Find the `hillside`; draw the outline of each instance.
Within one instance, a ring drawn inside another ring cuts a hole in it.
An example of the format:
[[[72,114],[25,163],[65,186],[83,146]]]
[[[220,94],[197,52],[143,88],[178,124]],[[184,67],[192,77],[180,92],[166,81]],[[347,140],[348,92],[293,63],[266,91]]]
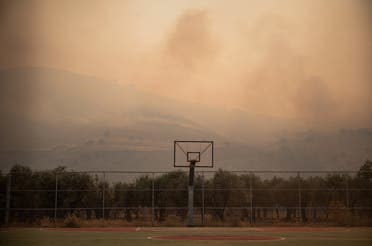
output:
[[[181,98],[177,101],[151,94],[131,86],[59,70],[39,68],[0,70],[0,109],[2,116],[1,126],[0,153],[1,169],[7,169],[16,162],[39,168],[51,168],[60,165],[83,170],[147,170],[170,169],[172,159],[172,140],[177,139],[214,139],[217,145],[216,162],[218,168],[254,170],[273,169],[308,169],[333,170],[357,168],[365,158],[372,158],[372,132],[368,129],[346,129],[323,133],[303,129],[286,119],[279,119],[262,115],[254,115],[235,109],[227,109],[183,102]]]

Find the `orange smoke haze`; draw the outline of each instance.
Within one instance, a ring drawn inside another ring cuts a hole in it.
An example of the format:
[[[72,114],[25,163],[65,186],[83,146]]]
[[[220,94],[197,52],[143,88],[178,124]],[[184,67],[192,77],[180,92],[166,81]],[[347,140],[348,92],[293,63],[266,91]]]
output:
[[[236,108],[250,113],[290,119],[305,127],[321,128],[372,127],[371,105],[372,75],[371,2],[362,0],[352,1],[343,0],[317,1],[247,1],[243,0],[225,1],[160,0],[156,1],[90,1],[86,0],[72,1],[49,1],[45,0],[17,1],[1,0],[0,5],[0,65],[1,69],[19,67],[49,67],[115,81],[124,85],[130,84],[149,93],[184,101],[229,109]]]

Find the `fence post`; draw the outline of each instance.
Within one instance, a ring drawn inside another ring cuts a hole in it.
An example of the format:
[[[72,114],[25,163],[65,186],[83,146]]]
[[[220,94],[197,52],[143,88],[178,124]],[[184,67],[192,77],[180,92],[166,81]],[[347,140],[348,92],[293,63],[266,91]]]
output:
[[[102,225],[104,228],[105,214],[105,187],[106,173],[107,172],[103,171],[103,180],[102,195]]]
[[[155,173],[152,173],[152,226],[154,226],[155,212],[155,207],[154,209],[155,201],[155,195],[154,190],[155,186],[154,188]]]
[[[205,195],[204,191],[205,193],[204,186],[204,171],[202,171],[202,224],[204,227],[205,223]]]
[[[57,215],[58,203],[57,205],[58,201],[58,174],[56,171],[55,176],[55,193],[54,210],[54,222],[56,228],[57,226]]]
[[[349,199],[349,181],[348,183],[349,179],[348,177],[346,180],[346,206],[348,210],[350,206]]]
[[[10,205],[11,189],[11,180],[12,172],[9,172],[7,180],[7,184],[6,199],[6,207],[5,216],[4,221],[6,226],[7,225],[9,224],[10,210]]]
[[[301,197],[301,181],[300,172],[297,173],[298,183],[298,209],[299,223],[303,222],[302,221],[302,213],[301,208],[302,210]]]
[[[250,223],[252,227],[253,224],[253,197],[252,184],[253,174],[251,171],[249,180],[250,184]]]

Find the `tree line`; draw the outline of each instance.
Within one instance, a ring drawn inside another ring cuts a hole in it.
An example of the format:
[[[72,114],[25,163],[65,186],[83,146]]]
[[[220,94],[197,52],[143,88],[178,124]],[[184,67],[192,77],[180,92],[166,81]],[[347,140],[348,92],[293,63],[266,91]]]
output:
[[[195,196],[194,200],[195,214],[204,216],[207,221],[222,223],[229,221],[253,223],[292,222],[300,221],[304,223],[323,222],[367,224],[371,225],[372,217],[372,161],[367,160],[355,174],[343,173],[329,173],[325,175],[290,176],[286,177],[273,176],[268,178],[252,173],[241,173],[219,170],[208,176],[196,175],[195,180]],[[187,212],[187,196],[188,174],[182,171],[176,171],[154,175],[144,174],[131,180],[115,181],[104,180],[96,174],[70,171],[63,167],[59,167],[53,170],[37,171],[21,165],[14,165],[8,174],[0,173],[0,192],[1,218],[5,218],[7,198],[7,186],[11,183],[10,204],[10,222],[32,223],[43,217],[62,219],[71,214],[75,214],[86,220],[94,219],[119,220],[129,222],[135,222],[146,216],[160,224],[166,221],[171,217],[176,218],[181,222],[186,220]]]

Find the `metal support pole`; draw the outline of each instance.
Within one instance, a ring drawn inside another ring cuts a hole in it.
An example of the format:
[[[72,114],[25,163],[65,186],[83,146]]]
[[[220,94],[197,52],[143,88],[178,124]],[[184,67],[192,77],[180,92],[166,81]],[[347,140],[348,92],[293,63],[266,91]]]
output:
[[[194,192],[193,186],[190,186],[189,184],[188,189],[188,220],[187,225],[188,227],[192,227],[193,225],[193,190]]]
[[[155,192],[154,190],[155,186],[154,188],[155,175],[156,174],[152,173],[152,226],[154,226],[155,218]]]
[[[106,172],[103,172],[103,180],[102,195],[102,225],[104,228],[105,214],[105,186],[106,176]]]
[[[55,228],[57,225],[57,217],[58,201],[58,175],[56,172],[55,177],[55,194],[54,209],[54,218]]]
[[[297,173],[298,183],[298,209],[299,221],[301,224],[302,220],[302,213],[301,208],[302,210],[301,197],[301,183],[300,172]]]
[[[205,223],[205,196],[204,181],[204,173],[202,170],[202,224],[204,227]]]
[[[253,196],[252,183],[253,173],[250,173],[250,179],[249,177],[250,187],[250,224],[253,225]]]
[[[9,224],[10,210],[10,205],[11,189],[11,178],[12,174],[13,173],[9,172],[7,180],[7,184],[6,199],[6,205],[5,218],[5,225],[7,225]]]
[[[193,207],[194,189],[194,176],[195,162],[190,162],[189,180],[188,191],[188,220],[187,225],[188,227],[192,227],[193,225]]]

